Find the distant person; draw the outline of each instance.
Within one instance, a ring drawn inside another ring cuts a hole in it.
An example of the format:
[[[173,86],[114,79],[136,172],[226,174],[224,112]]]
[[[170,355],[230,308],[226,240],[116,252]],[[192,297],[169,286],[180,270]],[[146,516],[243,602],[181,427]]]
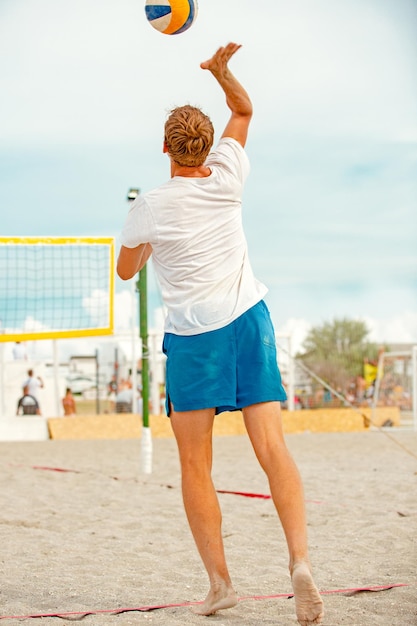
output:
[[[366,357],[364,358],[363,373],[363,377],[365,381],[365,397],[368,401],[368,403],[372,401],[374,396],[377,379],[382,377],[383,371],[379,371],[379,361],[381,356],[384,352],[384,348],[380,348],[378,352],[378,358],[371,360]]]
[[[366,382],[365,378],[361,375],[358,375],[355,380],[355,388],[356,396],[355,400],[359,407],[364,402],[366,390]]]
[[[20,342],[19,341],[14,344],[12,352],[14,361],[15,360],[27,360],[27,355],[26,346]]]
[[[38,394],[39,396],[39,389],[44,387],[44,382],[40,376],[35,376],[33,370],[29,369],[27,373],[28,377],[24,383],[23,387],[28,387],[30,395],[34,396],[39,402]]]
[[[34,396],[30,394],[29,387],[25,386],[23,390],[23,396],[19,399],[17,407],[16,416],[21,414],[26,415],[40,415],[40,408],[39,404],[37,400]]]
[[[75,399],[70,388],[66,388],[66,392],[65,395],[62,400],[62,403],[64,411],[64,416],[71,416],[76,414],[76,406]]]
[[[111,380],[109,382],[107,388],[108,386],[108,395],[113,394],[111,393],[116,394],[116,393],[118,389],[118,384],[116,375],[113,375]]]
[[[132,388],[126,387],[119,391],[116,395],[115,401],[115,405],[116,413],[132,413],[133,403],[133,392]]]

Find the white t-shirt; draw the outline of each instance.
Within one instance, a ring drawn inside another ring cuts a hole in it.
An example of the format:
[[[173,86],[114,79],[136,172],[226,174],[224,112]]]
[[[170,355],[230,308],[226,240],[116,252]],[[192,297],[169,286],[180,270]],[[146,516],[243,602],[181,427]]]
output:
[[[38,378],[37,378],[33,376],[27,379],[23,385],[23,387],[28,387],[28,393],[32,396],[38,400],[39,393],[39,389],[43,386],[42,385]]]
[[[156,189],[136,198],[131,207],[121,237],[122,246],[133,248],[145,243],[151,243],[153,250],[152,256],[155,270],[161,286],[162,296],[168,312],[164,331],[180,335],[193,335],[221,328],[230,323],[262,299],[268,289],[254,277],[249,260],[246,240],[243,230],[241,212],[241,200],[243,185],[249,172],[249,161],[241,145],[232,138],[223,138],[204,164],[211,169],[211,175],[204,178],[192,178],[176,176]]]

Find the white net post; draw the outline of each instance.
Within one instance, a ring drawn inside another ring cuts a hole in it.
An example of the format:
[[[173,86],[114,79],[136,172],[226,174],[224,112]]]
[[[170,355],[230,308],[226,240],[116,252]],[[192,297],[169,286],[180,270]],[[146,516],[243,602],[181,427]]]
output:
[[[152,473],[152,453],[153,451],[152,436],[150,427],[142,427],[141,444],[141,449],[142,471],[143,473],[148,475]]]

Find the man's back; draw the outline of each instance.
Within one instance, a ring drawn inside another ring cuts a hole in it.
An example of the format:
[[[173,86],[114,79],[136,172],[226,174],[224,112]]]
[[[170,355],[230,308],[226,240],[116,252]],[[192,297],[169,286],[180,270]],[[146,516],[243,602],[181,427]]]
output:
[[[212,171],[210,176],[200,178],[175,176],[163,185],[139,198],[132,208],[122,236],[122,242],[131,245],[140,241],[147,241],[152,245],[154,267],[160,281],[163,299],[168,309],[166,331],[186,335],[215,330],[228,324],[261,299],[266,294],[266,288],[254,278],[249,261],[241,214],[241,198],[243,185],[249,171],[249,162],[243,149],[234,139],[224,138],[206,160],[206,165]]]

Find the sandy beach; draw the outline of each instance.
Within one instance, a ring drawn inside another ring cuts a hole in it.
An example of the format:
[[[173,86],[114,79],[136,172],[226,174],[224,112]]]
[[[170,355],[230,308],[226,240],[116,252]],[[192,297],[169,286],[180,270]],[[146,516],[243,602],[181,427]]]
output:
[[[149,475],[141,474],[140,439],[0,443],[1,487],[1,624],[61,625],[78,620],[85,626],[178,625],[256,626],[260,624],[289,626],[296,623],[293,599],[284,596],[291,593],[285,542],[270,499],[227,493],[218,493],[224,516],[223,529],[226,551],[235,588],[241,599],[237,607],[208,618],[194,615],[187,604],[204,599],[208,588],[206,576],[195,549],[183,511],[176,446],[172,438],[154,439],[153,472]],[[287,442],[299,466],[305,485],[311,557],[317,584],[324,595],[326,614],[323,624],[330,626],[413,626],[417,621],[417,432],[390,432],[397,444],[380,431],[346,433],[310,433],[287,435]],[[245,435],[215,437],[214,478],[217,490],[268,496],[268,486]],[[114,615],[117,610],[163,606],[151,611],[129,611]],[[60,613],[63,617],[28,617]],[[371,591],[345,592],[363,588],[375,588]]]

